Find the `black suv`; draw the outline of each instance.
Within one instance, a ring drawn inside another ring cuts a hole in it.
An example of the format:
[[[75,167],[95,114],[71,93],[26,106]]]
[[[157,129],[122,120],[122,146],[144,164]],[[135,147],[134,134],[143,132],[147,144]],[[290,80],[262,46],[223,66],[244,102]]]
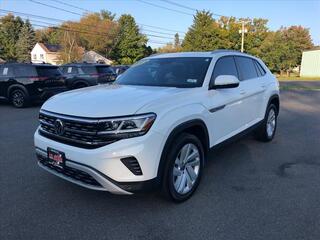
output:
[[[11,101],[13,105],[18,108],[24,107],[28,105],[31,101],[38,100],[44,100],[49,97],[57,93],[67,90],[65,84],[65,80],[61,72],[58,67],[48,64],[39,64],[17,63],[5,63],[0,65],[0,98],[5,98]]]
[[[117,76],[113,70],[109,65],[94,63],[72,63],[61,66],[61,70],[66,78],[66,83],[69,89],[74,89],[86,87],[101,84],[113,82]]]
[[[117,75],[119,75],[123,73],[128,69],[130,68],[130,65],[114,65],[116,66],[112,66],[112,68]]]

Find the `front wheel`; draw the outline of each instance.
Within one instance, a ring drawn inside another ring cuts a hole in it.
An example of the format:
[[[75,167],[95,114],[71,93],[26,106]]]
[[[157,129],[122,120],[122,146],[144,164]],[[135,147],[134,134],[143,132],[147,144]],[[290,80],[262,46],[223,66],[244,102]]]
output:
[[[276,131],[277,125],[277,119],[278,111],[275,105],[274,104],[270,104],[267,109],[264,120],[263,121],[261,125],[257,130],[255,134],[255,135],[258,141],[259,140],[264,142],[268,142],[271,141],[274,137]]]
[[[194,192],[199,184],[203,168],[204,162],[204,152],[203,147],[199,139],[195,136],[187,133],[183,133],[177,137],[168,153],[166,157],[166,164],[164,177],[163,182],[163,191],[166,196],[174,201],[179,202],[187,200]]]

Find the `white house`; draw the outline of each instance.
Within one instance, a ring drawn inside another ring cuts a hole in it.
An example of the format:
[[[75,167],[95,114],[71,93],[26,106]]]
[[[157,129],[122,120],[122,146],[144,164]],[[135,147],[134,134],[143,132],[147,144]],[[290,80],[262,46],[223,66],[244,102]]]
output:
[[[31,53],[31,59],[32,63],[44,63],[42,62],[49,63],[55,65],[56,65],[60,64],[59,55],[60,57],[59,50],[62,48],[58,45],[47,44],[41,43],[36,43],[36,44],[32,50]]]
[[[301,77],[320,77],[320,48],[317,48],[313,50],[304,51],[302,55],[301,69],[300,74]]]
[[[99,54],[94,51],[88,51],[84,53],[83,58],[82,60],[89,63],[97,63],[95,62],[104,63],[110,65],[112,64],[112,60],[106,58]]]

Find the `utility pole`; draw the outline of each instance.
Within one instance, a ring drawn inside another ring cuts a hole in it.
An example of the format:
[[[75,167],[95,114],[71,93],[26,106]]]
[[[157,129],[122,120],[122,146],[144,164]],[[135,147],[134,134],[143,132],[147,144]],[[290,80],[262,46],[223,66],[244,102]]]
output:
[[[242,27],[240,31],[239,29],[239,33],[240,33],[242,37],[241,38],[241,52],[244,52],[244,34],[247,33],[247,29],[245,27],[245,23],[247,23],[243,20],[240,22],[242,23]]]

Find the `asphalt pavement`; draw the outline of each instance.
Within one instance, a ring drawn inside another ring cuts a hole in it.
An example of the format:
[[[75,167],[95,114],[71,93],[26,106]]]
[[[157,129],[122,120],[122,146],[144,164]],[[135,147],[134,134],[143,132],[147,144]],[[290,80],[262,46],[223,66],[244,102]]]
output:
[[[4,102],[0,102],[0,239],[91,239],[186,239],[245,240],[274,239],[298,240],[305,239],[320,240],[320,91],[310,91],[295,90],[281,92],[281,109],[277,131],[274,141],[267,143],[256,142],[250,135],[210,154],[200,186],[192,198],[181,204],[176,204],[166,201],[156,193],[127,196],[120,196],[86,189],[60,179],[37,167],[33,144],[33,134],[38,124],[37,117],[39,106],[23,109],[16,109]]]

